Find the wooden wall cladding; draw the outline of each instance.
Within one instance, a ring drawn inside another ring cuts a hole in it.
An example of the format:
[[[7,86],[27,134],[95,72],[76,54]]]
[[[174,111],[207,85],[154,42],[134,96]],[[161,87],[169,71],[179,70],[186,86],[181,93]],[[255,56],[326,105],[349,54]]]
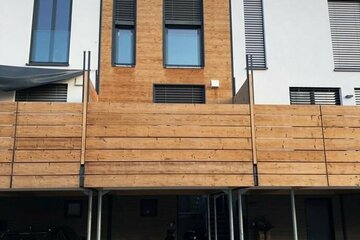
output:
[[[88,119],[85,187],[203,187],[248,186],[253,185],[250,135],[250,121],[247,105],[186,105],[95,103],[90,105]]]
[[[5,189],[10,187],[12,166],[13,153],[14,137],[15,130],[16,110],[16,103],[7,103],[1,102],[0,105],[0,189]]]
[[[326,152],[326,156],[328,164],[329,182],[330,186],[360,186],[360,107],[334,107],[322,106],[323,121]]]
[[[175,104],[148,104],[91,102],[88,109],[85,157],[85,187],[103,188],[160,187],[234,187],[254,186],[249,105],[215,104],[197,105]],[[256,105],[255,110],[256,150],[259,186],[277,187],[282,186],[311,187],[332,186],[352,187],[360,185],[360,108],[340,106],[278,106]],[[80,188],[79,173],[81,153],[82,104],[65,103],[0,103],[0,189],[29,189]]]
[[[82,115],[81,104],[59,103],[18,103],[18,112],[16,126],[16,132],[15,153],[13,167],[12,188],[79,188],[79,183],[80,153],[81,147],[81,133]]]
[[[327,168],[325,158],[320,106],[265,106],[259,105],[255,107],[256,142],[258,163],[259,185],[262,186],[327,186]]]
[[[230,20],[229,1],[208,0],[204,1],[204,32],[205,54],[205,67],[201,69],[174,69],[164,68],[163,63],[163,0],[137,0],[136,49],[136,67],[112,67],[112,60],[113,0],[103,0],[101,38],[101,54],[100,77],[101,81],[99,101],[149,103],[153,102],[153,84],[158,83],[181,84],[197,84],[206,85],[206,97],[207,103],[232,103],[231,57]],[[210,86],[211,79],[215,79],[220,80],[220,88],[213,90]]]

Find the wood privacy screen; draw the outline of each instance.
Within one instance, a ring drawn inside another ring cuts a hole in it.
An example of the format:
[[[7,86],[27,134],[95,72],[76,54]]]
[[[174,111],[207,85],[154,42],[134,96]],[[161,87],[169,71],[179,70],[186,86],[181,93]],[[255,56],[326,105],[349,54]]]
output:
[[[205,104],[201,105],[179,104],[127,104],[90,102],[87,119],[85,171],[85,187],[242,187],[254,185],[249,111],[247,105],[217,105]],[[276,106],[256,105],[255,112],[256,148],[259,186],[358,186],[360,182],[360,108],[339,106]],[[82,104],[58,103],[0,103],[0,189],[12,188],[25,189],[79,188],[82,116]]]

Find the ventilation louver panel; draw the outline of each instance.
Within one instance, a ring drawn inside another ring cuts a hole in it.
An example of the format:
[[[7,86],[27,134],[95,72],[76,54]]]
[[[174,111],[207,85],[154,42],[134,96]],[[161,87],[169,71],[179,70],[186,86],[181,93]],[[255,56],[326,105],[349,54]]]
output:
[[[253,68],[266,68],[265,42],[264,31],[263,6],[262,0],[244,0],[245,31],[246,53],[253,56]]]
[[[355,91],[355,93],[356,105],[360,105],[360,88],[356,88]]]
[[[355,69],[360,70],[360,1],[348,0],[339,0],[335,1],[328,1],[331,30],[333,50],[335,66],[335,69],[347,69],[351,70]]]
[[[338,88],[303,88],[293,87],[291,88],[290,89],[290,103],[296,105],[296,104],[301,105],[308,105],[312,104],[323,105],[339,105],[341,104],[340,97],[340,92]]]
[[[201,25],[202,23],[202,0],[165,0],[165,13],[164,15],[166,24],[174,24],[195,25]]]
[[[16,92],[15,100],[17,101],[32,102],[66,102],[67,100],[68,85],[66,84],[48,84],[50,85],[45,85],[31,88],[17,91]]]
[[[157,103],[196,103],[198,104],[205,103],[205,90],[204,86],[196,85],[154,85],[154,102]]]
[[[136,9],[136,0],[113,0],[115,1],[114,18],[115,24],[122,25],[134,25],[135,23]]]

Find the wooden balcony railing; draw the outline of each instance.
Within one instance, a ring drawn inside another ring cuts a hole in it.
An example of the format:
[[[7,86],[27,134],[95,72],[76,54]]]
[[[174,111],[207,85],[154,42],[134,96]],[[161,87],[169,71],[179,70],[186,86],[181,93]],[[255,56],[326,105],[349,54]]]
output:
[[[249,105],[191,105],[135,104],[90,102],[87,107],[85,136],[82,135],[83,109],[81,103],[0,103],[0,189],[55,189],[87,187],[96,188],[167,187],[248,187],[256,185],[265,186],[331,187],[340,186],[354,187],[360,185],[360,108],[340,106],[302,106],[256,105],[254,109],[254,126],[251,125]],[[84,173],[80,175],[82,149],[85,155]],[[255,134],[253,142],[251,131],[253,126]],[[82,146],[82,136],[86,140],[83,150]],[[257,154],[255,163],[253,154]]]

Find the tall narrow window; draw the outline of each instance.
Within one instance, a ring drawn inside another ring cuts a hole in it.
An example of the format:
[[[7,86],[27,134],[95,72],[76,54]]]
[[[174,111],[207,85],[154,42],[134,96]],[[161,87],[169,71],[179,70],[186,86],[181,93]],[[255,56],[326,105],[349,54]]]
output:
[[[331,31],[333,50],[334,60],[335,66],[335,70],[354,71],[360,71],[360,0],[329,0],[328,2]]]
[[[136,11],[136,0],[114,0],[114,42],[113,61],[115,65],[128,65],[130,66],[135,65],[135,39]]]
[[[266,65],[265,42],[264,29],[263,8],[263,4],[262,0],[244,0],[244,6],[245,28],[246,53],[253,56],[253,65],[254,69],[264,69],[268,66]]]
[[[338,88],[317,88],[291,87],[290,90],[290,103],[296,105],[339,105],[341,104],[340,95],[340,89]]]
[[[202,67],[204,62],[203,58],[203,10],[202,12],[203,5],[202,0],[164,0],[164,24],[165,28],[164,33],[164,60],[165,66],[170,67],[172,66],[177,67]]]
[[[30,63],[40,63],[66,64],[68,63],[69,55],[70,37],[71,15],[72,0],[35,0],[34,5],[34,13],[32,37],[30,59]]]
[[[356,105],[360,105],[360,88],[355,88],[355,93]]]

